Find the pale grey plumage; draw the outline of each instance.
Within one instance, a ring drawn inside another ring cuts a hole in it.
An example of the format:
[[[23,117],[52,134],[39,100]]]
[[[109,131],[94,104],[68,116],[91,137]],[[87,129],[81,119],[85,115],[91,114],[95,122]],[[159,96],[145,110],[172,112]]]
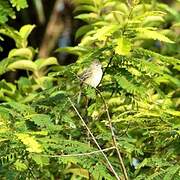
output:
[[[79,76],[81,81],[84,83],[89,85],[95,88],[98,86],[102,78],[103,73],[102,68],[102,66],[100,62],[96,60],[94,60],[88,69],[87,69]]]

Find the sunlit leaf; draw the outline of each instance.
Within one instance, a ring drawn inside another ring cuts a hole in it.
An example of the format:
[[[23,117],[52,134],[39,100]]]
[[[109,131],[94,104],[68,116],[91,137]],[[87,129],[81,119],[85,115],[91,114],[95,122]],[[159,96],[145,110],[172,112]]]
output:
[[[130,54],[131,47],[131,43],[126,39],[122,38],[118,38],[120,39],[117,39],[117,47],[116,45],[115,50],[116,54],[123,55],[125,56]]]
[[[162,34],[162,33],[155,31],[144,28],[138,28],[136,29],[138,33],[138,38],[147,39],[152,39],[161,41],[169,43],[175,43],[167,37]]]
[[[30,152],[32,152],[39,153],[43,151],[41,144],[37,142],[37,141],[34,137],[27,134],[21,133],[16,133],[17,138],[25,145],[27,146],[26,150]]]
[[[23,70],[36,71],[37,70],[37,66],[34,62],[27,60],[19,60],[21,61],[17,61],[13,63],[12,63],[7,67],[9,71],[10,70],[21,69]]]
[[[32,60],[33,56],[33,55],[32,51],[28,48],[21,48],[19,49],[13,49],[9,52],[8,57],[8,58],[17,57],[25,58],[31,60]]]

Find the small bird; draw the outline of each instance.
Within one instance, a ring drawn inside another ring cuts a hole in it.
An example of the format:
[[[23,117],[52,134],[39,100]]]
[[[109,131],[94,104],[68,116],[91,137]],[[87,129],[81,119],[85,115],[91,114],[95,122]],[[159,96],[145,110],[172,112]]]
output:
[[[102,65],[101,64],[98,60],[94,60],[88,69],[86,69],[83,73],[79,75],[79,77],[82,82],[83,83],[87,84],[95,88],[98,86],[102,78],[103,73],[102,69]]]

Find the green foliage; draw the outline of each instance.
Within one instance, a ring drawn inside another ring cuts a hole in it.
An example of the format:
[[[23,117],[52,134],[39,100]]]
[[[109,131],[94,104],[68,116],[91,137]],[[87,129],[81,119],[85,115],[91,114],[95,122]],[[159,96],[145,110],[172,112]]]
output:
[[[14,19],[15,18],[15,14],[12,8],[8,2],[8,1],[1,0],[0,3],[0,24],[5,24],[3,23],[7,22],[9,16],[10,17]]]
[[[25,25],[18,31],[17,31],[12,28],[8,26],[3,26],[0,30],[0,34],[2,34],[8,36],[14,40],[17,48],[11,50],[9,53],[7,58],[1,60],[0,65],[0,75],[10,71],[20,70],[24,70],[29,71],[32,73],[28,73],[29,77],[29,78],[25,77],[21,77],[17,83],[20,87],[17,87],[12,84],[5,82],[5,80],[1,81],[7,86],[11,87],[10,91],[8,94],[7,90],[9,90],[3,86],[0,88],[2,89],[1,98],[3,100],[8,100],[8,99],[9,94],[11,97],[9,100],[14,99],[22,100],[25,101],[30,99],[35,96],[34,90],[43,89],[52,86],[52,80],[53,78],[46,76],[45,71],[44,73],[46,67],[54,65],[57,65],[57,61],[55,57],[51,57],[44,59],[38,59],[34,60],[34,55],[35,57],[36,52],[33,48],[28,46],[28,37],[31,32],[34,28],[36,26],[32,25]],[[27,96],[26,92],[27,93],[28,91],[29,95]],[[13,86],[13,91],[11,90],[12,89]],[[5,95],[3,94],[6,93]]]
[[[76,63],[66,66],[59,66],[56,59],[52,57],[44,59],[36,59],[36,50],[28,46],[28,37],[35,25],[25,25],[18,31],[6,25],[1,25],[0,34],[8,36],[14,40],[17,48],[10,51],[7,58],[0,60],[0,75],[10,71],[24,70],[28,73],[11,83],[1,79],[0,84],[0,178],[24,179],[115,179],[112,171],[83,125],[68,98],[72,100],[78,111],[94,135],[100,146],[104,151],[119,177],[124,178],[112,141],[112,136],[109,126],[106,108],[102,98],[96,90],[86,85],[81,86],[77,75],[96,58],[102,63],[104,72],[102,80],[98,88],[107,105],[119,148],[128,174],[129,179],[176,179],[180,176],[179,153],[180,126],[179,121],[179,62],[178,46],[179,36],[173,32],[179,21],[179,15],[175,9],[155,1],[140,1],[134,0],[130,2],[111,0],[74,0],[76,18],[83,20],[86,24],[77,30],[76,37],[81,42],[75,47],[67,47],[56,50],[78,55],[78,59]],[[16,7],[25,7],[24,1],[12,1]],[[165,24],[170,22],[171,26],[167,31]]]
[[[27,1],[25,0],[10,0],[10,1],[12,5],[12,7],[17,7],[15,8],[19,11],[21,9],[27,8],[28,6]]]
[[[13,7],[16,7],[17,10],[19,11],[19,10],[27,7],[28,5],[27,6],[27,1],[25,0],[0,0],[0,24],[3,24],[7,22],[8,21],[8,17],[15,19],[15,12],[12,10],[14,9],[12,7]],[[11,7],[11,6],[12,3],[12,5],[13,6]]]

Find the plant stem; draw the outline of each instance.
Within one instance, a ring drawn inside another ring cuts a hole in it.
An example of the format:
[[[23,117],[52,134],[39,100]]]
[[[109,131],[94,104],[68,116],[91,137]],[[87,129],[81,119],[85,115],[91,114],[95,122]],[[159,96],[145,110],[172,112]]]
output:
[[[128,177],[127,171],[124,164],[122,157],[122,156],[118,147],[115,134],[113,128],[112,123],[109,112],[108,107],[106,103],[104,98],[99,90],[96,88],[97,91],[101,97],[105,106],[105,108],[107,115],[109,123],[109,125],[111,132],[113,143],[113,144],[116,149],[118,155],[119,163],[120,161],[120,166],[122,170],[125,180],[126,180],[130,179]]]
[[[86,128],[93,140],[102,154],[106,160],[108,164],[111,169],[117,180],[120,180],[119,176],[117,174],[112,165],[107,157],[98,143],[95,138],[88,126],[86,124],[82,117],[73,103],[69,97],[68,98],[68,99],[76,113],[79,117],[81,121]]]
[[[115,149],[115,147],[109,147],[111,148],[107,148],[100,150],[102,151],[98,150],[85,153],[70,154],[66,154],[56,155],[52,155],[38,154],[41,156],[53,158],[64,157],[69,157],[84,156],[89,156],[89,155],[101,153],[103,151],[104,152]]]

